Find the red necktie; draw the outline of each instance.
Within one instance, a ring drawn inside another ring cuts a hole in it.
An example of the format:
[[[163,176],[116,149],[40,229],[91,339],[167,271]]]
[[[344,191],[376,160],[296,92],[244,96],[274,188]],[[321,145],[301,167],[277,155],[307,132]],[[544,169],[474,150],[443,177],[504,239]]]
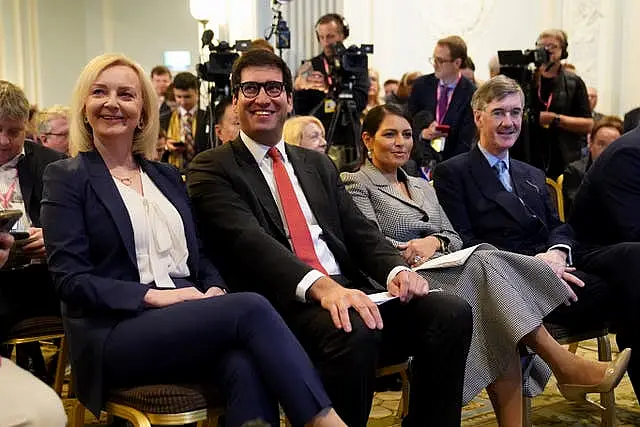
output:
[[[273,161],[273,170],[277,188],[288,229],[294,252],[301,260],[322,273],[328,274],[320,262],[315,251],[309,228],[282,160],[279,152],[276,147],[271,147],[267,153]]]

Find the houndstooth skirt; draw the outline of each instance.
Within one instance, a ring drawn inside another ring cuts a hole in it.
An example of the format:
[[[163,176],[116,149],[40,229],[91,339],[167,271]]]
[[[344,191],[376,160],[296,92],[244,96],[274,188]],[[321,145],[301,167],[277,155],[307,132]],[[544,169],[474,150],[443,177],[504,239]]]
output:
[[[485,244],[471,255],[463,266],[432,270],[420,270],[420,274],[428,280],[431,288],[441,288],[464,299],[471,305],[473,312],[473,335],[466,366],[463,398],[465,403],[469,401],[506,371],[520,340],[527,334],[542,324],[543,318],[569,298],[569,293],[551,269],[541,259],[495,249]],[[528,365],[523,376],[523,391],[526,395],[534,396],[542,391],[551,374],[550,368],[536,355]]]

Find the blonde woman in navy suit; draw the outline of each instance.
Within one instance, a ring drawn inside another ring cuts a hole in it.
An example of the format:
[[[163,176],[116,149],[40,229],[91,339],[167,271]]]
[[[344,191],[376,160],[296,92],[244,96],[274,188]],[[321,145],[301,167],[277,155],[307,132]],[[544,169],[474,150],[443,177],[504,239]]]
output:
[[[516,348],[521,343],[531,348],[549,364],[560,384],[601,384],[601,389],[614,388],[624,374],[628,360],[628,353],[618,358],[618,363],[609,367],[606,363],[586,361],[570,353],[556,342],[542,325],[542,318],[573,296],[544,262],[536,258],[498,250],[487,245],[476,250],[463,266],[419,272],[429,281],[431,289],[440,288],[465,299],[473,307],[474,331],[465,373],[464,402],[471,400],[481,389],[487,387],[500,426],[520,426],[522,386],[520,361]],[[362,137],[370,158],[357,173],[343,173],[342,178],[356,204],[365,216],[376,223],[410,265],[416,266],[430,259],[462,248],[462,241],[439,204],[435,191],[427,181],[407,175],[400,167],[409,159],[413,142],[410,122],[397,107],[388,104],[373,108],[364,119]],[[534,364],[534,375],[545,383],[549,375],[542,362]],[[578,387],[564,386],[566,390],[576,391]],[[540,392],[532,387],[528,392]],[[604,374],[611,367],[612,373]]]
[[[338,426],[345,425],[336,415],[306,354],[277,313],[263,297],[250,293],[226,294],[226,287],[216,268],[201,254],[187,194],[178,171],[174,167],[145,159],[153,152],[158,132],[158,105],[150,82],[139,65],[121,55],[102,55],[91,60],[79,77],[74,94],[71,123],[72,159],[54,163],[45,172],[42,214],[50,269],[64,306],[63,315],[70,343],[72,364],[80,401],[98,415],[109,388],[159,383],[195,382],[218,386],[227,401],[226,424],[235,427],[258,417],[272,424],[279,423],[278,400],[294,425]]]

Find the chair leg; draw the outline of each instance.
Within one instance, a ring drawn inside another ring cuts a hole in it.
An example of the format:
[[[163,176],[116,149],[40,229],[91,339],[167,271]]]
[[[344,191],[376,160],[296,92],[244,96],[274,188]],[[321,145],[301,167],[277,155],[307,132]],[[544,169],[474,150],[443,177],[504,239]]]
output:
[[[525,427],[532,427],[531,412],[531,398],[523,395],[522,398],[522,426]]]
[[[60,347],[58,351],[58,357],[54,382],[53,388],[60,397],[62,396],[63,387],[68,356],[68,347],[67,340],[63,337],[60,342]]]
[[[407,416],[409,408],[409,390],[410,384],[407,371],[403,369],[400,373],[402,380],[402,393],[397,412],[397,417],[402,420],[403,418]]]
[[[575,354],[578,348],[580,342],[579,341],[577,342],[573,342],[569,344],[568,351],[574,354]]]
[[[600,394],[600,405],[604,408],[601,412],[601,427],[612,427],[616,425],[615,391],[613,390],[609,392]],[[611,344],[608,335],[598,337],[598,355],[600,361],[612,361]]]
[[[77,401],[73,408],[71,414],[69,421],[69,427],[84,427],[85,415],[85,408],[83,404]]]

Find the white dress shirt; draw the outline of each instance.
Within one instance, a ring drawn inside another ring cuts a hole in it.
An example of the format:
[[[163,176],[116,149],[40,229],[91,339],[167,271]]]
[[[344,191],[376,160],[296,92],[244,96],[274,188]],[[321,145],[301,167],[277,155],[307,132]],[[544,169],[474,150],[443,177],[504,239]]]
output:
[[[171,277],[179,278],[188,277],[190,273],[187,264],[189,254],[186,239],[182,218],[176,209],[145,173],[141,171],[142,186],[144,195],[140,195],[137,191],[123,184],[114,177],[114,180],[129,214],[133,228],[137,264],[141,283],[146,284],[153,282],[160,288],[176,288]]]
[[[17,156],[0,166],[0,197],[6,196],[11,193],[8,205],[6,209],[14,209],[19,210],[24,214],[13,227],[11,231],[28,231],[31,225],[30,221],[21,192],[17,166],[20,159],[25,156],[24,147],[21,152]],[[0,210],[5,209],[4,204],[0,204]],[[13,191],[9,190],[13,185]]]
[[[322,231],[311,209],[298,180],[292,165],[288,158],[285,148],[285,144],[282,139],[275,146],[282,156],[282,160],[290,180],[309,229],[316,254],[321,264],[329,275],[336,275],[341,274],[337,261],[322,237]],[[255,159],[268,185],[279,212],[289,242],[292,247],[287,224],[278,191],[273,170],[273,162],[267,153],[271,147],[257,143],[241,131],[240,135],[243,142]],[[305,296],[308,289],[320,278],[325,275],[314,269],[307,273],[298,284],[296,288],[296,297],[303,302],[307,301]],[[405,266],[396,266],[389,274],[387,278],[387,285],[401,270],[410,270]]]

